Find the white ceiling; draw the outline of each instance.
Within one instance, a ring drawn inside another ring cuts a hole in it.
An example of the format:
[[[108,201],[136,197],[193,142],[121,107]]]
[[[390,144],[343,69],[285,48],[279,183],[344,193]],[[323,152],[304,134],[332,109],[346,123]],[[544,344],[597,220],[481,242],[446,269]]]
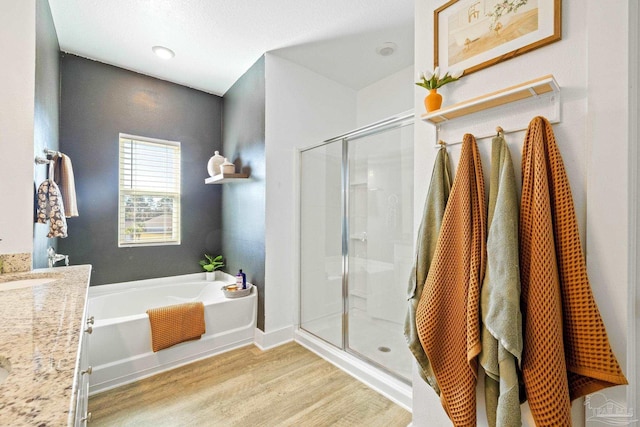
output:
[[[103,0],[49,0],[61,50],[222,96],[244,72],[263,54],[271,51],[354,89],[360,89],[413,63],[413,30],[414,0]],[[155,45],[163,45],[175,51],[176,57],[167,61],[156,57],[150,49]],[[393,55],[385,57],[375,54],[375,48],[385,42],[394,42],[399,46]]]

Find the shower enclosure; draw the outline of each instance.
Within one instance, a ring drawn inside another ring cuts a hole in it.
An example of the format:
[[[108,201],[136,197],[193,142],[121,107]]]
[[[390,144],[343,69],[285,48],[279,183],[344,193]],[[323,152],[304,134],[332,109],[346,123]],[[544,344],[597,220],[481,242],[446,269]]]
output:
[[[413,113],[401,116],[371,125],[332,139],[320,145],[300,151],[300,328],[331,345],[360,359],[407,383],[411,381],[411,357],[402,331],[407,305],[407,284],[413,260]]]

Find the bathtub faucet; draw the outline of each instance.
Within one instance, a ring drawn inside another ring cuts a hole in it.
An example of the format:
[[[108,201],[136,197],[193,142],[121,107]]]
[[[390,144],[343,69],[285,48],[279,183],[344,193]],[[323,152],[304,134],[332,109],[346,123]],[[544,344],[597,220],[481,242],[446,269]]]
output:
[[[49,247],[47,251],[48,257],[48,266],[49,268],[53,268],[55,263],[59,261],[64,260],[65,262],[65,266],[69,266],[69,259],[68,255],[58,254],[56,254],[55,249],[54,251],[53,247]]]

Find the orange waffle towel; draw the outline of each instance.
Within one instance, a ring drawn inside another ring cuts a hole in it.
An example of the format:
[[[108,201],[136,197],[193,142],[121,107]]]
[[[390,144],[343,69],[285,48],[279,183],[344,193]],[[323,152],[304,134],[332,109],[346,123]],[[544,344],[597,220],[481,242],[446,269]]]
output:
[[[522,307],[524,318],[524,342],[522,366],[526,393],[536,426],[571,426],[570,401],[601,389],[627,382],[610,347],[605,328],[592,294],[587,275],[586,265],[581,246],[570,187],[550,123],[544,117],[536,117],[530,123],[523,146],[522,167],[523,178],[520,223]]]
[[[446,208],[434,255],[417,309],[416,322],[419,337],[440,388],[442,405],[455,426],[476,426],[476,395],[477,357],[481,349],[479,321],[480,283],[482,283],[486,257],[486,215],[484,185],[481,162],[475,139],[471,134],[465,134],[463,141],[460,160]]]
[[[204,306],[202,302],[194,302],[174,305],[146,310],[151,324],[152,342],[152,347],[154,352],[164,349],[185,341],[199,339],[201,335],[205,333],[204,310]]]

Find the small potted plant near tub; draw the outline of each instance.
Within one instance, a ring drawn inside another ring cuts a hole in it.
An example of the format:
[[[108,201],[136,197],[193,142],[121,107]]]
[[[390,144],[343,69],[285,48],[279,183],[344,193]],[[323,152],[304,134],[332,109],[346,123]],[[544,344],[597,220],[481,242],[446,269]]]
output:
[[[205,271],[206,281],[212,281],[216,280],[216,271],[220,269],[225,265],[222,259],[222,254],[215,257],[211,256],[212,255],[204,254],[206,260],[200,260],[199,264]]]

